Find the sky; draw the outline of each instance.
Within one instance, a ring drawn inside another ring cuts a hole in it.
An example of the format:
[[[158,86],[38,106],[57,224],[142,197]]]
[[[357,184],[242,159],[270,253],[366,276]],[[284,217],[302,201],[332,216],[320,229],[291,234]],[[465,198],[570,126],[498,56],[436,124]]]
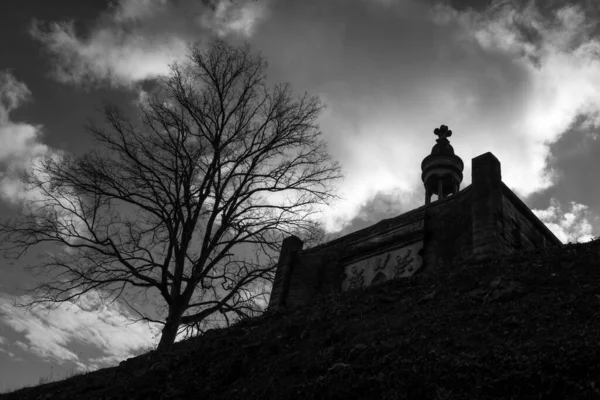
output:
[[[19,213],[21,203],[31,196],[20,183],[19,176],[35,160],[48,155],[82,154],[94,147],[84,125],[89,118],[100,119],[99,107],[108,101],[131,112],[158,78],[168,73],[170,63],[184,58],[188,44],[217,37],[235,44],[247,42],[270,63],[267,72],[270,83],[289,82],[296,92],[319,96],[327,107],[318,121],[332,157],[340,162],[346,178],[338,185],[341,199],[323,214],[324,227],[333,235],[348,233],[424,205],[424,191],[420,176],[420,163],[435,143],[434,129],[445,123],[453,132],[450,142],[465,164],[463,188],[470,184],[470,159],[489,151],[501,161],[503,180],[563,242],[585,242],[600,234],[600,188],[594,175],[600,168],[600,3],[594,0],[561,1],[405,0],[54,0],[51,8],[45,0],[4,0],[0,21],[0,219]],[[18,262],[0,264],[0,392],[38,383],[40,378],[60,379],[71,373],[111,366],[156,342],[156,331],[149,325],[128,322],[128,311],[121,303],[102,304],[93,292],[71,305],[27,311],[12,304],[27,301],[24,292],[38,280],[22,268],[36,260],[31,254]]]

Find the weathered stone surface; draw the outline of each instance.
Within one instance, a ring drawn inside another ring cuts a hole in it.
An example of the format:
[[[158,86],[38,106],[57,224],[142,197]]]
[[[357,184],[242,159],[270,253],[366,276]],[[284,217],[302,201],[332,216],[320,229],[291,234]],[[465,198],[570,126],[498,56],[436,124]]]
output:
[[[556,243],[557,239],[554,235],[513,192],[503,183],[501,182],[503,206],[503,219],[500,223],[502,227],[502,238],[509,253],[514,251],[532,249],[537,249],[551,246]]]
[[[285,306],[285,299],[287,298],[289,291],[290,278],[292,273],[292,269],[299,251],[302,250],[303,243],[297,236],[291,236],[283,240],[276,273],[269,304],[269,308]]]
[[[488,257],[494,257],[505,252],[499,239],[500,233],[498,223],[502,218],[502,211],[501,172],[500,163],[494,155],[488,152],[472,159],[472,192],[471,196],[472,233],[473,240],[472,253],[475,259],[482,259]]]

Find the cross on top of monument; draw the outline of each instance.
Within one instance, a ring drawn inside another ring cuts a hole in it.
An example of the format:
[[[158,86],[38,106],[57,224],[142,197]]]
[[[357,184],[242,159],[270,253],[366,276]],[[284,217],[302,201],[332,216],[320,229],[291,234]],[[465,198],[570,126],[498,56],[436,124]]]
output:
[[[445,125],[441,125],[441,127],[434,130],[434,134],[439,136],[439,139],[446,139],[452,135],[452,131],[448,129],[449,128]]]

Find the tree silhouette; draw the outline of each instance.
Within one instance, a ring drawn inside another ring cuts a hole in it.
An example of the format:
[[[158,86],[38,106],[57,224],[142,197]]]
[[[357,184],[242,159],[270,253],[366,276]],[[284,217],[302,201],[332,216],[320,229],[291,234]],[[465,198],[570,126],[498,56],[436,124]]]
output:
[[[104,108],[105,128],[91,122],[87,128],[97,142],[96,150],[81,156],[49,157],[34,166],[23,178],[36,199],[25,202],[20,216],[0,223],[6,257],[19,258],[31,248],[48,243],[59,245],[32,266],[33,271],[50,273],[48,278],[33,290],[35,297],[27,306],[74,301],[86,292],[95,291],[105,300],[121,299],[143,320],[163,324],[158,350],[172,346],[179,332],[201,327],[213,315],[223,314],[229,323],[229,315],[245,318],[261,311],[259,298],[264,300],[266,282],[273,280],[276,256],[282,239],[288,235],[315,232],[314,216],[335,197],[332,185],[341,175],[339,165],[330,158],[315,121],[323,109],[319,99],[307,96],[294,97],[288,84],[268,87],[265,79],[266,63],[261,56],[253,54],[248,46],[236,47],[221,41],[214,41],[203,47],[198,44],[191,46],[186,63],[174,63],[170,74],[139,108],[138,119],[126,118],[121,111],[109,105]],[[150,290],[160,299],[156,315],[139,307],[139,295],[149,295]]]

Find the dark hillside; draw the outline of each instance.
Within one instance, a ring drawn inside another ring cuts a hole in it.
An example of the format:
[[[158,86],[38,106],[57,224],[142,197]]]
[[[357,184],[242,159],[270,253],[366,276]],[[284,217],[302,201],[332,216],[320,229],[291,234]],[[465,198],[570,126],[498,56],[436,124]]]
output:
[[[322,297],[318,302],[290,311],[270,313],[226,329],[209,331],[204,336],[177,343],[171,351],[162,353],[152,352],[126,361],[119,366],[3,395],[3,399],[280,399],[536,399],[600,399],[600,239],[586,244],[570,244],[543,254],[532,252],[476,264],[466,262],[432,276],[420,275],[356,291]]]

